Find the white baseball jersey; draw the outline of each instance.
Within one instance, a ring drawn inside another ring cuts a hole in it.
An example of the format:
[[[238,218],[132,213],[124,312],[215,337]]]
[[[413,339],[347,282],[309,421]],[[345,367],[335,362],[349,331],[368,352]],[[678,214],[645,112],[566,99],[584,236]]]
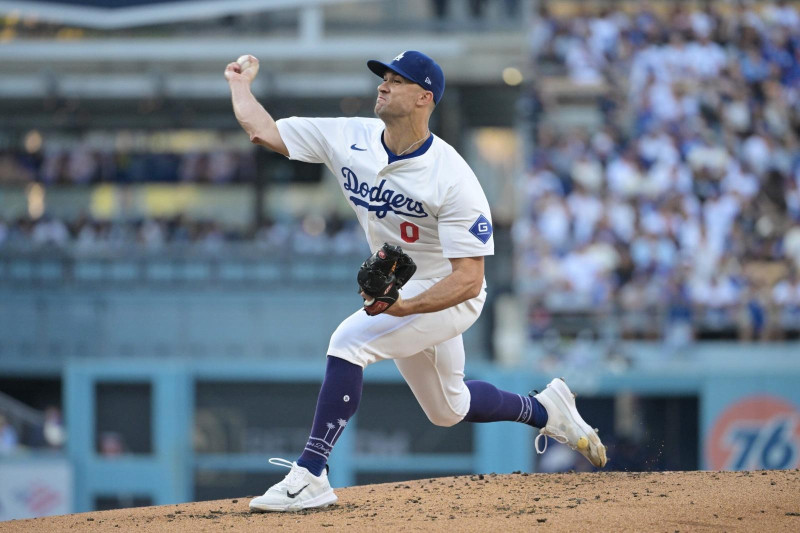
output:
[[[353,208],[366,235],[371,251],[380,248],[384,242],[399,245],[412,257],[418,268],[414,279],[428,279],[444,277],[453,272],[448,258],[472,257],[492,255],[494,251],[493,233],[490,210],[484,193],[475,175],[460,155],[447,143],[433,135],[416,151],[403,157],[389,156],[381,138],[385,125],[378,119],[356,118],[292,118],[277,120],[279,132],[289,152],[289,159],[325,164],[337,178],[343,193]]]

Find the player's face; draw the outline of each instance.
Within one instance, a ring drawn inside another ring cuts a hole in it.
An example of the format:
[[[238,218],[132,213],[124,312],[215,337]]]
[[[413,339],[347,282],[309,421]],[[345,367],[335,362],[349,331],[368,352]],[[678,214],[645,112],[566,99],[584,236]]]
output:
[[[424,89],[417,84],[391,71],[388,71],[384,74],[383,81],[378,87],[378,96],[376,101],[375,110],[376,115],[381,118],[390,118],[408,115],[413,111],[420,96],[426,92]]]

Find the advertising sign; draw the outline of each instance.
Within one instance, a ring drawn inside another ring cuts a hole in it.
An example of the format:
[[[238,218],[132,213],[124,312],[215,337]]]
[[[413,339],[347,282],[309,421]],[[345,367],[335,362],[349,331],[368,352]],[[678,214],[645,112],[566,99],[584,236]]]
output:
[[[708,417],[704,442],[705,467],[714,470],[737,470],[792,469],[800,467],[800,407],[789,397],[764,391],[752,392],[726,402]],[[719,403],[720,396],[711,394],[708,398]]]
[[[67,460],[27,460],[23,461],[5,460],[0,462],[0,521],[31,518],[68,513],[72,512],[72,470]]]

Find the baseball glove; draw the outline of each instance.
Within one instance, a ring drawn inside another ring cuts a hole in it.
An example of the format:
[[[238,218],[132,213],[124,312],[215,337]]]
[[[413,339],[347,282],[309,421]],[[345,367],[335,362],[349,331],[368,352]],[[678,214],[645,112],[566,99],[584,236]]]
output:
[[[359,292],[365,294],[364,309],[368,315],[373,316],[384,312],[397,301],[399,295],[398,291],[413,276],[417,267],[411,258],[400,247],[385,243],[382,247],[371,256],[361,265],[357,277]]]

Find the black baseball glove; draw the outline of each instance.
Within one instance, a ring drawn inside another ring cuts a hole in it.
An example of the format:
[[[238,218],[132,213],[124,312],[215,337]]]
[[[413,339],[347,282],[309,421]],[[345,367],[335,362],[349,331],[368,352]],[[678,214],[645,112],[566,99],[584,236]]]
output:
[[[370,297],[364,301],[364,311],[371,316],[377,315],[385,311],[398,300],[398,292],[413,275],[417,267],[411,258],[400,247],[385,243],[382,247],[365,261],[360,267],[357,278],[360,292]]]

